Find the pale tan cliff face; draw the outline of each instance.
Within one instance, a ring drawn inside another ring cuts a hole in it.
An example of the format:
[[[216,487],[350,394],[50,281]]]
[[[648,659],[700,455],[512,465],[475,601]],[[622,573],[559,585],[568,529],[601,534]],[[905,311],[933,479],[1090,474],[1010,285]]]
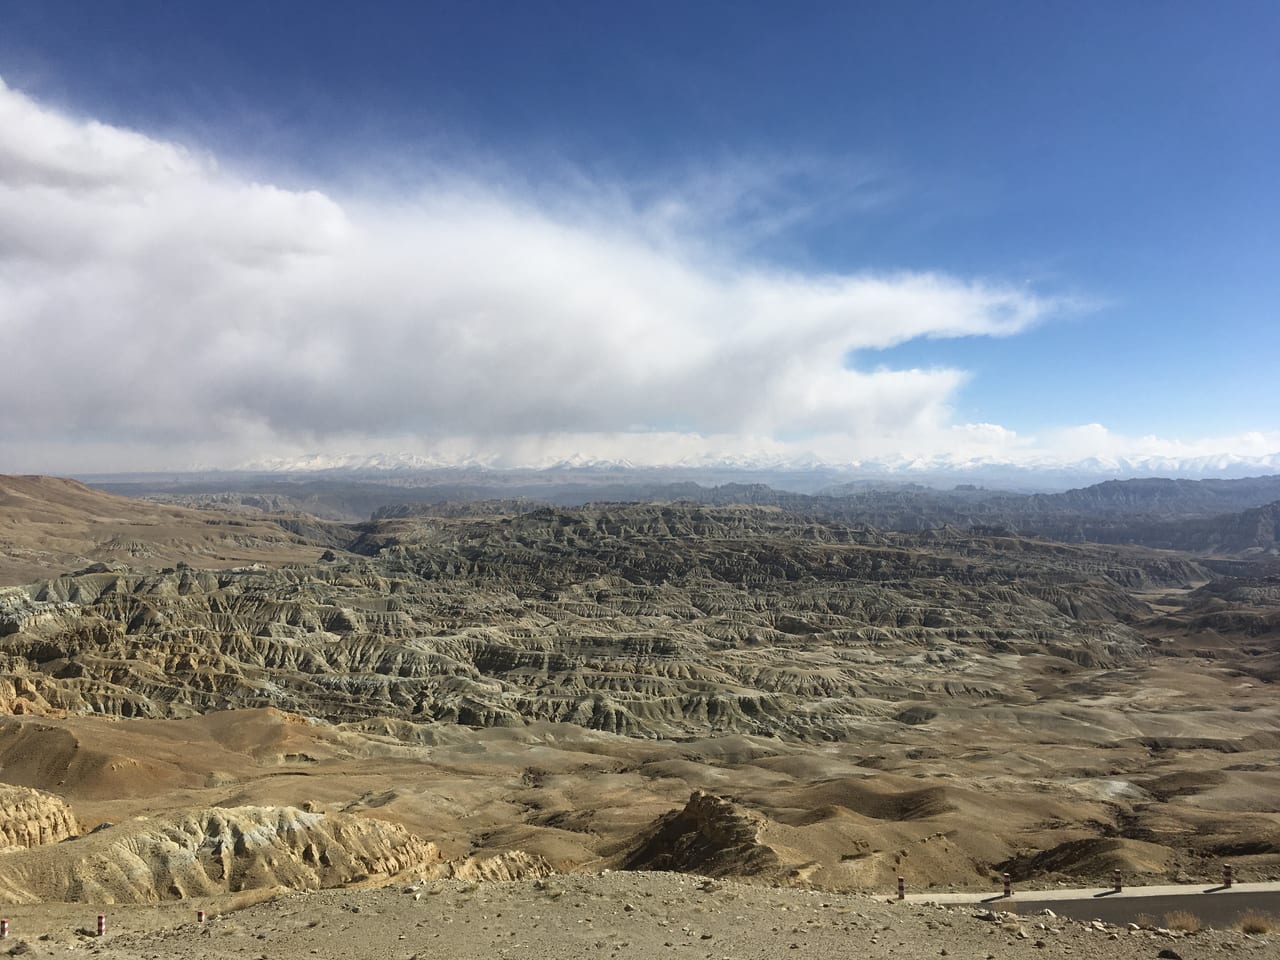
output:
[[[71,810],[63,800],[53,795],[25,787],[0,784],[0,849],[17,847],[26,848],[56,843],[78,834],[77,825]]]
[[[369,881],[413,870],[428,872],[442,864],[439,849],[396,824],[337,813],[325,814],[286,807],[234,807],[190,810],[174,814],[139,818],[106,826],[72,842],[0,857],[0,897],[17,903],[56,900],[101,903],[149,903],[163,900],[215,896],[259,889],[311,890]]]

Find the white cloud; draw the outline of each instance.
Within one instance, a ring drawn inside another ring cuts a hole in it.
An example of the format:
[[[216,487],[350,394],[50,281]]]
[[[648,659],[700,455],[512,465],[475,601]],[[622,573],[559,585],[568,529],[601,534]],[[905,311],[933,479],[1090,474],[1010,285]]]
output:
[[[924,336],[1012,333],[1040,317],[1046,305],[1023,293],[931,275],[803,277],[704,257],[695,236],[685,246],[666,229],[658,241],[644,210],[618,218],[619,205],[577,203],[568,216],[474,184],[454,183],[386,204],[251,183],[221,171],[213,158],[130,131],[64,116],[8,88],[0,88],[0,331],[22,359],[3,382],[0,432],[9,443],[83,442],[134,444],[277,444],[355,436],[474,437],[478,444],[543,436],[658,433],[788,435],[834,434],[869,441],[908,429],[937,428],[962,374],[950,370],[858,372],[842,367],[848,352]]]
[[[429,187],[391,201],[283,188],[229,173],[211,156],[139,133],[65,115],[0,84],[0,334],[10,361],[0,382],[0,469],[80,470],[225,465],[302,450],[470,450],[506,464],[577,452],[658,462],[709,455],[813,453],[850,460],[902,455],[1007,455],[1028,445],[1000,426],[952,424],[949,403],[966,375],[954,369],[852,371],[843,364],[850,351],[891,346],[913,338],[1012,335],[1043,318],[1054,305],[1021,290],[934,274],[814,275],[768,269],[712,243],[691,224],[688,198],[675,193],[639,209],[589,187],[571,201],[541,205],[534,196],[434,174]],[[714,219],[730,223],[725,196],[716,196]]]

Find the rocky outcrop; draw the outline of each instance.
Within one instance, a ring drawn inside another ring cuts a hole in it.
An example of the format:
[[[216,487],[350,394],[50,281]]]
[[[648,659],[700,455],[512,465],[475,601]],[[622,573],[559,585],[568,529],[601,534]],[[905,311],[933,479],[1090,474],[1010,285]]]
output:
[[[107,903],[142,903],[270,888],[312,890],[389,877],[407,870],[425,871],[441,863],[440,850],[398,825],[340,814],[325,814],[286,807],[239,807],[206,809],[151,818],[140,818],[98,830],[73,842],[0,857],[0,901],[23,903],[44,900]]]
[[[71,810],[63,800],[51,794],[20,786],[0,785],[0,848],[26,848],[55,843],[77,835],[77,824]]]
[[[510,881],[545,878],[554,874],[555,870],[544,858],[517,850],[490,856],[474,856],[459,860],[447,861],[435,866],[422,875],[427,879],[451,879],[474,882],[487,881]]]
[[[621,868],[631,870],[658,870],[694,873],[713,877],[770,874],[777,872],[781,866],[777,852],[761,840],[764,818],[723,798],[696,790],[684,808],[660,818],[649,832],[643,835],[621,861]]]
[[[46,685],[45,679],[31,673],[27,664],[15,660],[9,669],[23,672],[0,677],[0,714],[41,716],[48,714],[52,709],[41,693],[41,689]],[[5,659],[0,656],[0,664]]]

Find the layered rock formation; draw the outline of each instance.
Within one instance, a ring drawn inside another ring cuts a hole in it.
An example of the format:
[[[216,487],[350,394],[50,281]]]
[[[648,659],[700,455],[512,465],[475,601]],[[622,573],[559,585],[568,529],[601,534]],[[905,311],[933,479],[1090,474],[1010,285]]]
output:
[[[489,856],[475,856],[439,863],[420,873],[424,878],[436,880],[449,879],[467,882],[506,882],[519,880],[544,878],[552,875],[556,872],[544,858],[517,850]]]
[[[66,566],[75,571],[0,591],[0,711],[44,716],[0,720],[0,776],[65,794],[89,822],[121,823],[82,840],[5,855],[4,896],[146,899],[347,883],[411,865],[414,875],[496,880],[588,865],[655,866],[880,889],[902,874],[914,885],[982,881],[994,867],[1080,874],[1122,866],[1172,877],[1229,853],[1243,870],[1279,864],[1274,806],[1277,707],[1266,691],[1277,673],[1275,585],[1263,560],[1206,560],[1136,548],[1065,544],[951,527],[895,534],[760,507],[654,504],[530,510],[513,516],[393,516],[347,529],[296,517],[260,522],[284,547],[266,563],[203,569],[150,554]],[[380,827],[344,826],[303,806],[314,799],[322,809],[404,823],[447,850],[450,861]],[[146,542],[193,542],[187,526]],[[284,562],[302,542],[305,562]]]
[[[1146,646],[1130,623],[1149,611],[1131,592],[1205,577],[1193,563],[1167,555],[938,532],[920,535],[884,534],[813,522],[764,508],[639,507],[536,512],[513,519],[392,521],[377,555],[278,569],[131,571],[101,565],[0,596],[0,656],[15,685],[0,692],[10,709],[91,712],[123,716],[180,717],[216,709],[271,706],[340,722],[385,715],[493,727],[547,719],[645,738],[740,730],[822,741],[882,723],[928,722],[921,709],[904,714],[902,704],[955,698],[1021,700],[1032,695],[1019,679],[1026,654],[1062,659],[1065,669],[1114,667],[1143,660]]]
[[[426,871],[441,864],[440,850],[397,825],[340,814],[312,813],[293,808],[238,807],[199,810],[114,824],[67,844],[0,858],[0,900],[17,903],[56,900],[102,903],[142,903],[270,888],[305,890],[339,886],[411,870]]]
[[[47,793],[25,787],[0,784],[0,850],[7,848],[26,848],[55,843],[77,835],[78,831],[75,819],[70,809],[62,799]]]

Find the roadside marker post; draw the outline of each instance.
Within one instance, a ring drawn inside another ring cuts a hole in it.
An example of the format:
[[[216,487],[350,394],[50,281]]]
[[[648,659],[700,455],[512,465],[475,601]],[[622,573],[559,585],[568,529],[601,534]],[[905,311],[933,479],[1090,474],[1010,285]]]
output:
[[[1222,886],[1225,888],[1231,888],[1233,879],[1233,870],[1232,865],[1228,864],[1223,866],[1223,875]]]
[[[9,934],[9,921],[6,917],[5,919],[0,919],[0,939],[7,939]]]
[[[1011,877],[1009,873],[1003,873],[1003,896],[1007,898],[1012,896]]]
[[[106,931],[106,914],[97,914],[97,936],[100,937],[104,936]]]
[[[1118,893],[1122,891],[1121,871],[1118,868],[1113,871],[1113,888],[1114,892]]]
[[[197,910],[197,923],[205,923],[205,910]]]
[[[901,900],[905,899],[905,878],[900,876],[897,879],[897,899]]]

